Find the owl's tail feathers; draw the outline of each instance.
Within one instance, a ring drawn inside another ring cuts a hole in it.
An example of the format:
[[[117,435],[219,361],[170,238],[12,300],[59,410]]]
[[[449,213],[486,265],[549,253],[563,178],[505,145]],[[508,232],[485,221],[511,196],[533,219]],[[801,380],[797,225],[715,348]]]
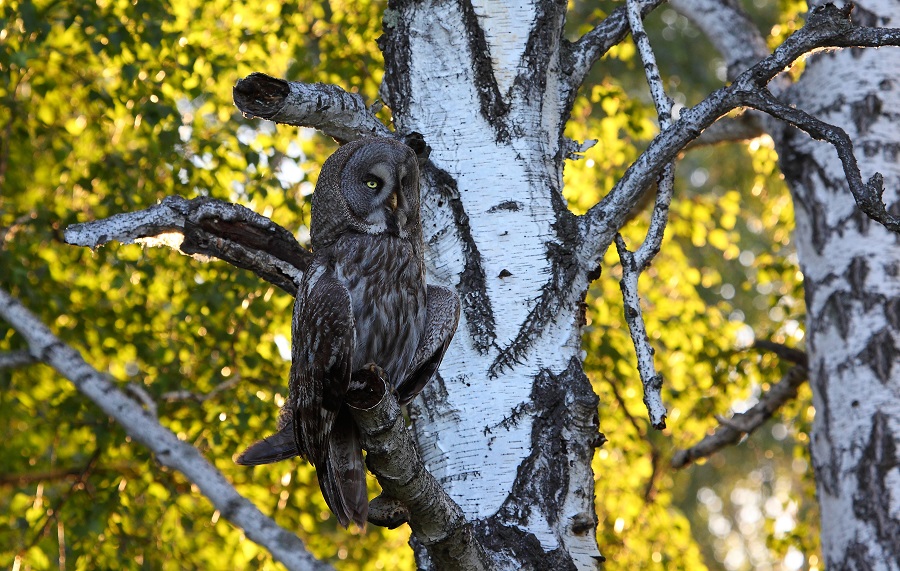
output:
[[[368,499],[366,481],[366,475],[358,429],[345,404],[335,420],[328,444],[328,450],[323,462],[317,466],[317,474],[321,490],[326,502],[342,526],[347,527],[351,521],[355,522],[361,529],[365,529],[368,513]]]
[[[235,460],[236,464],[252,466],[277,462],[291,458],[299,455],[294,438],[293,426],[289,424],[278,432],[254,443],[238,456]]]

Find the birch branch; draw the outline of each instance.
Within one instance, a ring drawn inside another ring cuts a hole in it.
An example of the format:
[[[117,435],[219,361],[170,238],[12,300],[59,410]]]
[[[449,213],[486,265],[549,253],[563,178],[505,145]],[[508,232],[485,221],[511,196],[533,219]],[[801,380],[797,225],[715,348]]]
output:
[[[746,111],[737,116],[722,118],[703,131],[700,136],[689,143],[685,149],[689,150],[704,146],[712,146],[724,143],[745,142],[758,137],[766,133],[761,123],[761,114],[754,111]]]
[[[639,277],[660,250],[674,188],[674,163],[669,163],[658,180],[656,201],[647,235],[643,243],[635,253],[629,252],[621,235],[616,235],[616,243],[622,266],[623,275],[620,282],[625,310],[625,317],[637,355],[638,369],[644,389],[644,401],[653,427],[661,430],[665,428],[666,410],[661,398],[662,376],[656,372],[653,356],[655,351],[650,344],[642,314],[638,289]],[[641,6],[638,0],[628,0],[626,5],[629,24],[642,62],[659,119],[661,130],[670,127],[672,102],[666,95],[652,48],[643,27],[640,10]]]
[[[20,368],[37,362],[37,360],[28,350],[19,350],[17,351],[6,351],[0,352],[0,370],[7,369]]]
[[[204,259],[208,256],[221,259],[238,267],[250,270],[266,281],[294,295],[303,271],[308,265],[312,255],[299,245],[291,233],[269,219],[242,206],[204,197],[190,200],[177,196],[169,196],[157,205],[137,212],[117,214],[106,219],[69,226],[65,232],[65,240],[69,244],[94,248],[115,240],[124,244],[141,243],[153,246],[169,246],[183,253]]]
[[[720,425],[712,435],[707,436],[690,448],[676,452],[672,461],[673,468],[680,469],[701,458],[708,457],[725,447],[736,443],[746,434],[750,434],[771,418],[785,403],[796,398],[798,388],[809,378],[806,366],[796,365],[789,370],[780,381],[761,397],[758,403],[745,412],[736,414],[729,419],[718,418]]]
[[[84,394],[121,425],[128,435],[151,450],[161,464],[178,471],[196,485],[222,515],[289,569],[301,571],[325,571],[332,567],[315,559],[307,550],[298,537],[279,526],[234,489],[221,473],[191,445],[178,439],[174,433],[162,426],[152,414],[126,395],[103,375],[86,363],[80,353],[60,340],[34,315],[4,290],[0,289],[0,316],[28,342],[30,353],[68,379]]]
[[[243,379],[240,374],[236,374],[229,379],[217,385],[207,393],[197,393],[185,390],[173,391],[167,392],[160,395],[161,399],[167,402],[173,402],[191,400],[201,403],[205,402],[218,394],[235,386]]]
[[[759,100],[768,82],[804,54],[820,48],[900,46],[900,29],[856,27],[849,22],[849,9],[826,5],[812,10],[805,26],[793,34],[770,55],[743,73],[729,86],[718,89],[696,106],[682,110],[679,120],[655,138],[609,193],[579,220],[582,238],[579,254],[584,268],[596,268],[598,259],[612,242],[617,231],[628,217],[631,207],[667,164],[705,129],[731,110],[744,106],[763,105]],[[886,212],[880,193],[880,175],[876,175],[866,184],[855,184],[854,195],[864,212],[891,229],[896,229],[897,220]],[[853,179],[861,180],[855,160],[845,162],[845,171],[849,168]],[[830,125],[829,140],[839,140],[843,131]],[[838,151],[852,157],[852,145],[848,140]],[[788,112],[780,108],[774,111],[786,117]]]
[[[391,521],[372,521],[380,526],[395,527],[406,517],[415,539],[427,548],[434,569],[456,571],[480,571],[491,567],[485,551],[475,535],[471,523],[466,520],[462,510],[443,489],[438,481],[427,471],[405,422],[396,398],[387,391],[383,376],[363,368],[354,374],[354,382],[365,385],[348,394],[352,414],[360,429],[368,468],[376,477],[383,490],[383,494],[373,501],[379,514],[389,510],[395,518]]]
[[[313,84],[286,81],[260,73],[254,73],[236,82],[233,91],[233,100],[238,109],[247,117],[256,117],[284,124],[315,128],[342,143],[370,136],[393,136],[391,132],[364,103],[362,96],[348,92],[335,85],[317,83]]]
[[[900,218],[894,216],[888,212],[883,200],[884,186],[883,176],[876,172],[868,181],[864,182],[854,153],[852,141],[845,131],[839,127],[824,122],[801,110],[792,107],[778,100],[767,90],[748,93],[745,103],[750,106],[791,124],[817,140],[825,140],[834,147],[840,159],[849,188],[859,208],[872,219],[881,223],[890,230],[900,233]]]
[[[563,82],[561,86],[564,101],[574,101],[574,94],[583,83],[594,64],[612,47],[623,41],[631,29],[628,22],[627,10],[624,6],[612,11],[607,17],[591,30],[570,46],[569,52],[563,54],[564,60],[569,62],[565,69],[565,73],[562,77]],[[666,0],[638,0],[641,17],[644,17]]]

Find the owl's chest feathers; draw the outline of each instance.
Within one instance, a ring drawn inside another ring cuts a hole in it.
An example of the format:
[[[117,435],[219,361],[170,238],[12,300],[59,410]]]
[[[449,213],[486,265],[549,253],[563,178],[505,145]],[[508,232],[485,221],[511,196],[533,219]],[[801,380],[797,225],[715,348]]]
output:
[[[408,240],[388,235],[381,235],[376,238],[356,235],[348,235],[336,242],[330,252],[337,278],[350,292],[356,332],[356,345],[353,357],[353,370],[372,362],[377,363],[390,375],[392,384],[400,383],[408,372],[424,328],[426,301],[426,289],[423,264]]]

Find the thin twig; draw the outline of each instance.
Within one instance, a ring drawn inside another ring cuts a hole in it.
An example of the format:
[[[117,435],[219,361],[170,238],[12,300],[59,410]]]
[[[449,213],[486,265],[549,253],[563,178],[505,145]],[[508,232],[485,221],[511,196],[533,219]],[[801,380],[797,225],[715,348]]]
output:
[[[875,173],[867,182],[863,182],[862,177],[853,149],[852,141],[845,131],[839,127],[824,122],[801,110],[790,106],[778,100],[766,89],[747,93],[744,100],[745,104],[785,121],[809,134],[814,139],[827,141],[835,148],[843,167],[844,173],[850,189],[859,208],[872,219],[881,223],[890,230],[900,233],[900,218],[890,215],[883,201],[884,185],[883,175]]]
[[[563,78],[561,87],[564,101],[574,100],[574,94],[583,83],[594,64],[611,48],[623,41],[631,29],[625,7],[621,7],[614,10],[591,30],[585,34],[571,46],[569,52],[564,55],[564,59],[569,61],[567,73]],[[666,1],[664,0],[645,0],[640,3],[640,17],[644,17]]]
[[[236,374],[229,379],[221,383],[206,393],[197,393],[184,390],[167,392],[160,395],[161,399],[167,402],[171,402],[191,400],[201,403],[205,402],[215,396],[219,393],[229,389],[237,385],[242,379],[241,375]]]
[[[658,181],[657,197],[646,238],[635,254],[628,251],[623,238],[617,234],[616,245],[621,260],[623,274],[620,282],[625,310],[625,317],[637,355],[638,368],[644,389],[644,400],[652,425],[659,430],[665,429],[666,410],[660,395],[663,379],[656,371],[653,356],[654,350],[650,345],[642,315],[637,287],[639,277],[659,251],[668,219],[668,213],[674,189],[674,163],[668,163]],[[672,102],[666,95],[652,48],[643,27],[640,11],[641,6],[638,0],[628,0],[627,5],[628,18],[634,40],[639,52],[662,129],[670,127]]]
[[[16,351],[4,351],[0,352],[0,370],[5,369],[11,369],[24,367],[37,362],[37,359],[26,350],[20,350]]]
[[[785,344],[767,340],[758,339],[753,342],[752,347],[773,353],[782,359],[786,360],[796,365],[804,367],[808,367],[808,356],[806,352],[795,348],[789,347]]]
[[[700,147],[717,145],[725,143],[737,143],[750,141],[766,133],[761,124],[761,114],[752,111],[748,111],[736,116],[722,118],[708,128],[696,139],[692,141],[686,146],[684,150],[692,150]]]
[[[736,414],[729,419],[722,419],[714,434],[707,436],[690,448],[678,451],[673,457],[672,466],[676,469],[682,468],[698,459],[707,457],[727,446],[736,443],[746,434],[750,434],[771,418],[783,405],[796,397],[798,388],[808,379],[807,368],[797,364],[786,373],[782,379],[767,392],[763,394],[755,405],[745,412]]]

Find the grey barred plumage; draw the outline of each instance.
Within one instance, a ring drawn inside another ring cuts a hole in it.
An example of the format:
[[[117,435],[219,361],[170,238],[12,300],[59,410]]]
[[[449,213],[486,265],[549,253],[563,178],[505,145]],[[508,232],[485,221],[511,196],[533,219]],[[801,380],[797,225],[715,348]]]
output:
[[[383,369],[403,405],[413,399],[434,374],[455,331],[459,315],[459,300],[450,289],[425,284],[422,237],[419,207],[419,176],[416,156],[409,147],[392,139],[374,138],[347,143],[325,161],[313,197],[310,229],[314,258],[301,283],[294,306],[289,400],[282,410],[277,433],[252,445],[236,461],[249,465],[279,461],[299,454],[315,466],[320,486],[327,503],[343,526],[352,521],[364,527],[368,509],[364,466],[358,431],[345,400],[352,373],[374,363]]]

